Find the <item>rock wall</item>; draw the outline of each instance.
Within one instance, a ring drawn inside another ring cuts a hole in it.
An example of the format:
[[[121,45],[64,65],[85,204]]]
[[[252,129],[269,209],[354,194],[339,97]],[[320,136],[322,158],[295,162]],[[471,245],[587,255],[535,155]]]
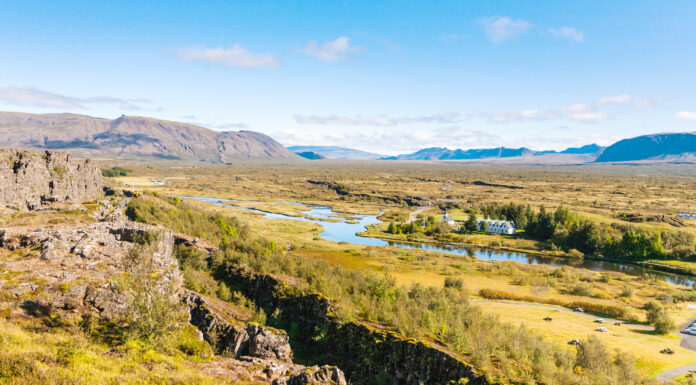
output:
[[[234,356],[234,360],[221,361],[233,372],[239,372],[240,367],[245,368],[246,374],[258,381],[269,382],[273,385],[345,385],[346,381],[343,372],[335,366],[314,366],[310,367],[294,364],[288,336],[284,331],[261,326],[253,323],[246,323],[225,319],[215,312],[211,303],[198,293],[187,291],[183,296],[183,302],[188,305],[190,313],[189,323],[197,327],[207,341],[215,346],[216,350],[224,355]],[[253,374],[255,367],[264,369],[258,373]],[[234,379],[241,379],[240,377],[230,376]],[[248,367],[248,363],[254,364]]]
[[[388,330],[383,330],[360,323],[341,323],[331,315],[335,308],[330,299],[317,294],[307,294],[294,289],[291,284],[278,277],[259,273],[244,267],[228,265],[225,272],[227,281],[269,314],[279,309],[284,323],[297,331],[305,349],[313,352],[312,360],[320,364],[336,364],[345,372],[348,379],[352,384],[436,385],[452,383],[457,384],[462,380],[471,385],[490,385],[487,380],[462,358],[440,346],[424,341],[410,339]]]
[[[58,202],[78,203],[87,200],[93,199],[101,194],[102,188],[102,176],[100,170],[93,165],[89,160],[73,160],[69,154],[56,151],[47,151],[43,154],[17,150],[0,150],[0,207],[35,210],[45,203]]]

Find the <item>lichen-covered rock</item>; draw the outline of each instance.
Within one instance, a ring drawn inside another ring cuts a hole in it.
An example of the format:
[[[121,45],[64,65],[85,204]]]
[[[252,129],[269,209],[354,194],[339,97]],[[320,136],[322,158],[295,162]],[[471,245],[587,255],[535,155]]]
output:
[[[292,362],[292,353],[289,343],[289,338],[285,332],[278,330],[272,330],[256,324],[233,323],[224,319],[211,310],[205,299],[196,293],[188,291],[183,297],[183,301],[189,306],[190,312],[189,322],[200,330],[207,341],[215,345],[216,351],[235,357],[248,356],[262,358],[268,358],[286,362]]]
[[[117,221],[64,226],[50,229],[18,227],[4,229],[0,237],[2,241],[1,247],[25,252],[22,257],[9,260],[2,263],[3,270],[10,271],[29,283],[22,285],[22,281],[13,289],[20,306],[31,313],[41,312],[65,311],[67,316],[85,313],[98,313],[100,317],[107,319],[117,319],[124,316],[127,308],[127,298],[117,281],[125,272],[124,259],[133,248],[135,239],[149,237],[149,251],[154,270],[161,272],[161,283],[173,282],[180,290],[183,279],[178,269],[177,261],[172,255],[174,239],[171,232],[148,226],[125,221]]]
[[[70,202],[77,203],[95,198],[101,194],[102,188],[102,178],[101,171],[88,160],[76,160],[66,153],[55,151],[47,151],[43,154],[17,150],[0,150],[0,207],[35,210],[44,204],[55,202]]]
[[[330,366],[314,366],[293,373],[287,378],[276,380],[272,385],[331,385],[346,384],[346,380],[342,371],[336,367]]]

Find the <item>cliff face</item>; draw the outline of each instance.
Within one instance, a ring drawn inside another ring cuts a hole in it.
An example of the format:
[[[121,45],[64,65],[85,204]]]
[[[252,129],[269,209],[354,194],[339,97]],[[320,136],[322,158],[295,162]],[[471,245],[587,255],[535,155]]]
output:
[[[453,383],[465,383],[473,385],[489,385],[488,381],[462,358],[440,346],[424,341],[409,339],[396,333],[359,322],[341,323],[332,316],[335,307],[329,298],[316,294],[294,292],[292,285],[275,276],[259,273],[247,268],[229,265],[225,272],[228,283],[241,290],[243,294],[270,314],[280,310],[281,322],[294,326],[285,330],[296,329],[294,337],[304,345],[305,350],[315,352],[310,360],[338,365],[345,372],[349,382],[365,385],[389,384],[400,385],[435,385]]]
[[[0,150],[0,207],[35,210],[45,203],[58,202],[78,203],[86,200],[93,199],[101,194],[102,186],[102,176],[100,170],[94,166],[89,160],[73,160],[69,154],[61,152],[47,151],[43,154],[16,150]]]

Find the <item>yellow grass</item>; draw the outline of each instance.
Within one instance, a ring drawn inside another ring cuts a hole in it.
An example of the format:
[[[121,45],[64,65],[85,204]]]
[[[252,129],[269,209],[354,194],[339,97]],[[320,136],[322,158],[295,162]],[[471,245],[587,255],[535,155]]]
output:
[[[601,338],[610,349],[616,349],[628,352],[636,357],[638,367],[646,373],[653,376],[663,371],[691,364],[696,363],[696,352],[680,347],[680,337],[672,334],[664,336],[656,335],[629,325],[616,326],[611,323],[598,324],[593,322],[596,317],[562,311],[562,307],[555,310],[534,307],[521,304],[486,301],[477,302],[481,309],[489,313],[498,315],[501,320],[517,325],[523,324],[527,327],[540,333],[553,342],[566,346],[570,349],[575,349],[566,343],[573,339],[583,339],[590,335],[595,335]],[[674,355],[660,355],[659,351],[668,347],[674,351]],[[610,332],[602,333],[594,330],[601,326],[608,328]],[[543,321],[544,317],[552,317],[553,321]],[[696,315],[692,310],[692,317]]]

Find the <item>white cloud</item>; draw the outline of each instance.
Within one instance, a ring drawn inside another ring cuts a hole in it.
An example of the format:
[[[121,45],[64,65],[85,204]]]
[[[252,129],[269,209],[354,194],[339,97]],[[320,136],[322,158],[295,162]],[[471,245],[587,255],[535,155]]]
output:
[[[696,112],[692,111],[683,111],[676,113],[675,116],[677,119],[684,120],[696,120]]]
[[[584,33],[574,28],[564,26],[559,28],[549,28],[548,30],[554,37],[572,40],[578,42],[582,42],[584,39]]]
[[[90,105],[100,104],[105,105],[113,105],[123,110],[142,110],[144,105],[152,102],[146,99],[124,99],[107,96],[81,97],[74,97],[46,91],[31,87],[16,87],[0,85],[0,101],[15,105],[68,109],[82,109],[86,108]]]
[[[634,98],[627,94],[621,94],[621,95],[606,97],[601,97],[597,100],[596,105],[600,106],[608,104],[625,104],[633,102]]]
[[[494,114],[489,116],[489,121],[496,123],[500,123],[515,122],[531,120],[545,120],[554,118],[556,114],[552,112],[543,112],[536,109],[528,109],[517,112],[507,112]]]
[[[298,129],[288,129],[272,134],[274,138],[287,146],[296,145],[333,145],[358,149],[382,154],[393,155],[410,152],[429,147],[474,148],[498,146],[501,141],[500,137],[481,131],[468,129],[457,126],[449,126],[436,129],[418,129],[414,130],[396,129],[373,130],[365,131],[353,130],[341,131]]]
[[[491,42],[501,42],[526,32],[532,27],[532,24],[520,19],[514,20],[506,16],[504,17],[494,17],[486,18],[481,20],[486,35]]]
[[[459,114],[451,112],[445,112],[430,115],[410,117],[388,117],[384,116],[370,117],[345,117],[334,115],[321,116],[313,115],[296,115],[295,119],[298,123],[303,124],[330,125],[359,126],[379,126],[383,127],[396,126],[402,124],[425,123],[448,124],[455,123],[461,120]]]
[[[316,57],[326,62],[345,61],[352,55],[361,51],[360,47],[351,46],[349,37],[340,37],[333,41],[329,41],[320,46],[317,41],[310,41],[305,48],[299,51],[305,54]]]
[[[579,103],[563,106],[556,110],[551,110],[541,111],[538,109],[527,109],[516,112],[488,113],[481,113],[481,112],[469,114],[470,117],[487,117],[491,123],[503,123],[540,120],[563,119],[568,119],[584,123],[590,123],[595,121],[608,120],[615,116],[605,110],[614,105],[625,105],[624,109],[629,108],[635,108],[642,109],[651,107],[652,103],[647,99],[637,98],[627,94],[619,94],[621,95],[600,97],[594,103]]]
[[[568,118],[578,121],[583,122],[590,122],[602,120],[607,120],[612,118],[612,115],[606,113],[594,112],[572,112],[568,114]]]
[[[231,48],[224,48],[220,47],[216,48],[189,47],[179,50],[177,55],[180,60],[187,61],[200,61],[232,67],[257,68],[273,68],[281,66],[279,60],[273,55],[268,53],[262,54],[256,54],[249,51],[244,47],[238,44],[234,44]]]

